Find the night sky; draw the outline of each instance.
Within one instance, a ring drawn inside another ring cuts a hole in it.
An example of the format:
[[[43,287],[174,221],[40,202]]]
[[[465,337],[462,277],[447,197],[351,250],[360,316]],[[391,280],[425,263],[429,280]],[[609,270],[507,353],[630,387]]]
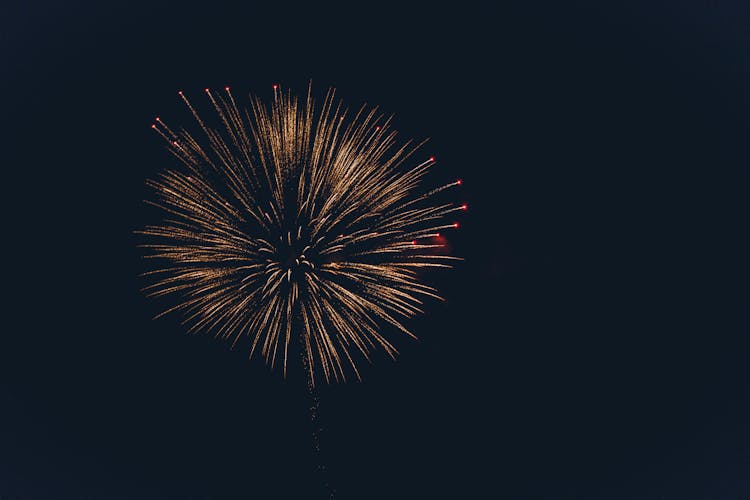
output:
[[[497,2],[495,6],[367,3],[337,6],[275,2],[231,8],[214,3],[38,2],[0,9],[3,212],[3,314],[0,349],[0,496],[1,500],[324,498],[314,467],[306,393],[298,372],[288,378],[210,336],[186,336],[177,316],[151,320],[165,304],[144,298],[139,274],[147,269],[133,231],[155,221],[141,201],[150,195],[143,181],[176,162],[149,126],[156,115],[190,126],[176,92],[181,89],[201,100],[202,88],[231,86],[236,96],[251,92],[270,100],[274,82],[304,93],[310,80],[321,95],[331,85],[352,108],[367,101],[394,115],[402,137],[431,138],[424,152],[437,157],[441,176],[464,179],[456,199],[471,207],[449,242],[465,263],[432,277],[447,299],[410,324],[420,341],[396,337],[401,354],[395,364],[382,354],[363,370],[364,382],[321,387],[322,446],[338,499],[750,499],[750,327],[742,241],[747,230],[750,94],[750,9],[741,2]]]

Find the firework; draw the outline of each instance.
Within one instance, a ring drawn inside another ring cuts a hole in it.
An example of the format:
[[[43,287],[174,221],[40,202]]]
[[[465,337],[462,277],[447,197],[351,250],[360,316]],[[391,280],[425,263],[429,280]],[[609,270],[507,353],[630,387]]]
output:
[[[389,118],[364,105],[350,119],[331,89],[318,110],[309,90],[304,100],[274,86],[274,100],[269,107],[254,96],[247,107],[238,106],[230,89],[205,91],[216,112],[216,128],[207,125],[183,92],[179,94],[200,127],[200,139],[188,130],[174,131],[158,117],[151,127],[167,141],[169,150],[182,162],[179,168],[166,170],[147,184],[154,189],[155,199],[148,201],[168,214],[159,225],[148,226],[139,232],[148,238],[148,256],[162,264],[146,274],[153,282],[144,289],[152,297],[175,295],[179,302],[162,313],[180,312],[191,331],[209,331],[234,343],[246,335],[250,340],[250,355],[258,351],[271,366],[282,364],[285,375],[292,337],[300,336],[311,382],[319,369],[326,382],[344,379],[348,365],[359,379],[356,352],[369,360],[372,349],[381,348],[393,358],[397,351],[381,331],[383,326],[414,336],[402,323],[421,311],[424,298],[441,299],[434,288],[421,282],[420,269],[450,267],[455,257],[437,251],[439,231],[458,228],[452,216],[467,206],[435,201],[439,192],[460,184],[460,180],[426,191],[420,186],[435,160],[411,161],[421,144],[398,144]]]

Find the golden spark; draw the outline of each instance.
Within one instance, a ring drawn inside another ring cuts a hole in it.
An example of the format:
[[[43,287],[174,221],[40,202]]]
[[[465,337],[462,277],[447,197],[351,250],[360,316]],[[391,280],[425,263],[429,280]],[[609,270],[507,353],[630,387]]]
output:
[[[203,132],[200,142],[189,130],[174,131],[158,117],[151,127],[167,141],[169,150],[181,161],[182,168],[166,170],[147,184],[155,190],[156,200],[147,202],[167,212],[164,221],[138,232],[149,239],[147,257],[164,262],[163,266],[144,274],[154,280],[144,291],[154,297],[176,295],[179,303],[159,315],[180,311],[190,331],[210,331],[235,343],[243,336],[251,338],[250,357],[258,350],[271,367],[281,361],[285,375],[291,337],[300,335],[310,379],[314,385],[314,370],[321,369],[326,382],[344,379],[347,364],[360,377],[353,354],[356,350],[369,360],[372,349],[381,347],[393,358],[398,352],[380,331],[385,324],[413,337],[402,321],[421,312],[424,297],[440,298],[434,288],[423,283],[417,271],[424,268],[448,268],[456,258],[436,251],[440,245],[439,231],[459,227],[449,217],[467,206],[436,202],[436,193],[461,184],[460,180],[424,192],[419,189],[425,175],[436,162],[433,157],[409,167],[406,162],[422,144],[397,144],[390,119],[364,105],[347,121],[347,112],[330,89],[318,111],[309,90],[303,101],[274,85],[274,99],[271,107],[251,96],[249,110],[238,106],[228,86],[223,92],[205,91],[215,110],[218,129],[207,125],[184,94],[179,93]]]

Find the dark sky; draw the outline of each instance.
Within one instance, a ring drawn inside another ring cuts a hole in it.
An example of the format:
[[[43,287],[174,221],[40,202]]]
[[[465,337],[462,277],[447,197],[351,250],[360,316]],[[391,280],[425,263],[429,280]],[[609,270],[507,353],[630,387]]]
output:
[[[396,126],[405,136],[427,137],[443,171],[465,180],[458,196],[472,207],[450,243],[467,261],[451,273],[434,276],[448,299],[411,324],[421,341],[397,343],[403,353],[395,364],[380,356],[364,371],[365,381],[321,388],[323,443],[338,498],[663,499],[750,498],[750,340],[742,242],[746,232],[750,95],[750,10],[740,2],[498,2],[492,7],[459,2],[449,6],[370,3],[335,7],[270,2],[238,8],[211,1],[165,5],[76,1],[2,6],[1,74],[4,289],[0,375],[0,499],[233,499],[318,498],[320,481],[313,472],[307,404],[300,379],[269,371],[260,361],[209,337],[185,335],[177,318],[150,319],[162,307],[141,295],[143,264],[132,231],[153,220],[143,206],[146,179],[174,162],[149,128],[153,116],[183,116],[176,90],[198,95],[206,85],[269,96],[273,82],[302,92],[311,78],[319,91],[333,85],[353,107],[367,101],[396,114]]]

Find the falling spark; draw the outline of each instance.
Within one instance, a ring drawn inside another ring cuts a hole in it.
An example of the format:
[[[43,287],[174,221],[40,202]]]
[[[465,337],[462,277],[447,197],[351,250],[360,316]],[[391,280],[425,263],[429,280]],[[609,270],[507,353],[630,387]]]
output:
[[[164,264],[144,274],[154,281],[144,289],[150,297],[179,296],[178,304],[162,313],[181,312],[191,331],[210,331],[235,343],[245,335],[250,339],[250,356],[259,351],[269,365],[282,364],[285,374],[292,336],[300,336],[311,385],[315,383],[314,373],[320,370],[325,381],[344,380],[348,365],[359,379],[355,351],[367,359],[376,347],[394,358],[398,351],[380,330],[386,325],[414,338],[403,321],[421,312],[424,298],[440,298],[436,289],[423,283],[419,271],[429,268],[448,268],[457,258],[432,252],[437,245],[419,243],[441,231],[459,227],[448,219],[467,206],[435,201],[436,194],[461,184],[461,180],[424,192],[420,187],[436,158],[407,165],[421,144],[398,144],[389,120],[365,105],[348,121],[346,111],[330,90],[318,110],[309,92],[303,101],[273,84],[274,101],[269,107],[256,97],[250,99],[250,110],[239,107],[228,86],[222,93],[204,89],[221,125],[219,129],[209,127],[183,92],[178,92],[204,134],[200,142],[191,131],[171,129],[158,117],[152,125],[182,164],[182,168],[166,170],[148,184],[155,192],[155,200],[146,201],[168,213],[164,221],[138,232],[148,238],[147,256]]]

